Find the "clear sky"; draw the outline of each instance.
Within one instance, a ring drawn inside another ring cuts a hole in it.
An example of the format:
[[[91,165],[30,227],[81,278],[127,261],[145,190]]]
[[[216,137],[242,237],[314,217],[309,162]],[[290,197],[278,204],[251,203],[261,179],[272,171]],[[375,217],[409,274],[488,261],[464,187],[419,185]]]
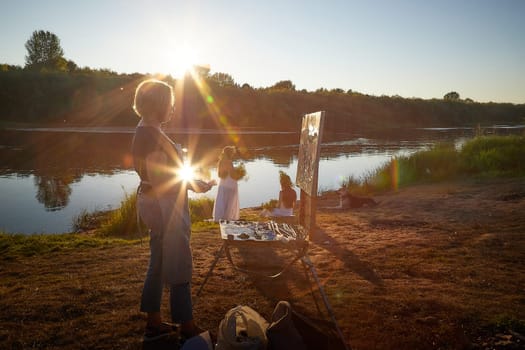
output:
[[[298,89],[339,88],[374,95],[399,95],[403,97],[438,98],[451,91],[459,92],[461,98],[471,98],[475,101],[525,103],[525,0],[340,0],[295,1],[279,0],[238,0],[180,1],[113,0],[60,1],[0,0],[0,62],[24,66],[26,51],[24,45],[34,30],[49,30],[59,37],[66,57],[82,67],[107,68],[120,73],[168,73],[177,78],[187,63],[209,64],[211,71],[229,73],[238,84],[247,83],[254,87],[268,87],[282,80],[291,80]]]

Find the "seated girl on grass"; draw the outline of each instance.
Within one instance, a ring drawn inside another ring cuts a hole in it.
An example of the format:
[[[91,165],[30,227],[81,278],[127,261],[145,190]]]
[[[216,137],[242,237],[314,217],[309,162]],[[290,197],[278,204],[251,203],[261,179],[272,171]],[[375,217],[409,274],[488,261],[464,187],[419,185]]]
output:
[[[279,193],[279,199],[277,208],[274,208],[271,212],[266,209],[261,212],[260,216],[270,217],[274,217],[293,216],[293,211],[297,200],[297,196],[296,192],[293,188],[292,182],[289,176],[282,171],[279,171],[281,189]]]

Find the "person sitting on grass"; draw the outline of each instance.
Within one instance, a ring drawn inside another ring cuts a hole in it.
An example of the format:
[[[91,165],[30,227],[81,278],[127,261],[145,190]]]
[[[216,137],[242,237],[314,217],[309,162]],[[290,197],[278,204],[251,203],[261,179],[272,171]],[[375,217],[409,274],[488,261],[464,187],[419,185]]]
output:
[[[282,171],[279,171],[280,183],[281,189],[279,195],[278,206],[270,212],[265,209],[261,214],[261,216],[272,217],[280,217],[293,216],[293,211],[297,200],[297,196],[296,192],[293,188],[292,182],[290,178],[287,174]]]

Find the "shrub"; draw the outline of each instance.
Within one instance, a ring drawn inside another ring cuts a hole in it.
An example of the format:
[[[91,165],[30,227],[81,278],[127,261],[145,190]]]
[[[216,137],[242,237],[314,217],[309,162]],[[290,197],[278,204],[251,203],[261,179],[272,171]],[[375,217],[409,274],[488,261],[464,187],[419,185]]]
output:
[[[195,222],[203,221],[212,217],[212,213],[214,204],[214,200],[206,197],[203,197],[198,199],[190,199],[189,204],[191,219],[192,223],[197,223]]]
[[[141,222],[137,220],[136,193],[130,195],[126,193],[124,198],[121,203],[120,207],[110,213],[108,218],[100,226],[100,234],[107,236],[119,236],[123,237],[134,236],[142,236],[147,234],[148,230]],[[214,202],[212,199],[203,197],[198,199],[190,199],[189,204],[191,220],[195,223],[206,219],[211,218]],[[81,222],[86,221],[84,212],[77,220]]]
[[[147,231],[144,226],[138,226],[136,202],[136,193],[130,194],[125,193],[124,199],[122,200],[119,208],[111,212],[108,219],[101,224],[100,231],[101,234],[109,236],[123,236],[144,235]]]
[[[459,158],[457,152],[452,144],[439,144],[429,150],[417,152],[408,157],[402,157],[398,159],[398,169],[399,185],[404,185],[416,182],[429,181],[440,181],[456,177],[459,172]]]
[[[485,173],[502,174],[525,175],[525,136],[484,136],[477,137],[464,145],[460,152],[463,166],[463,171],[468,174]]]

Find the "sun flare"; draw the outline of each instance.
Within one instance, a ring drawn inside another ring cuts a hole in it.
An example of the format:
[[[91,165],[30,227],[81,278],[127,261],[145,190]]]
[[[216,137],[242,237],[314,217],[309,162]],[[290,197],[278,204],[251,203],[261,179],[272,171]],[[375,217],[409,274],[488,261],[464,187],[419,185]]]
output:
[[[190,162],[184,162],[184,163],[180,169],[179,170],[178,174],[180,178],[184,181],[191,181],[194,179],[195,175],[195,171],[193,167],[188,163]]]

